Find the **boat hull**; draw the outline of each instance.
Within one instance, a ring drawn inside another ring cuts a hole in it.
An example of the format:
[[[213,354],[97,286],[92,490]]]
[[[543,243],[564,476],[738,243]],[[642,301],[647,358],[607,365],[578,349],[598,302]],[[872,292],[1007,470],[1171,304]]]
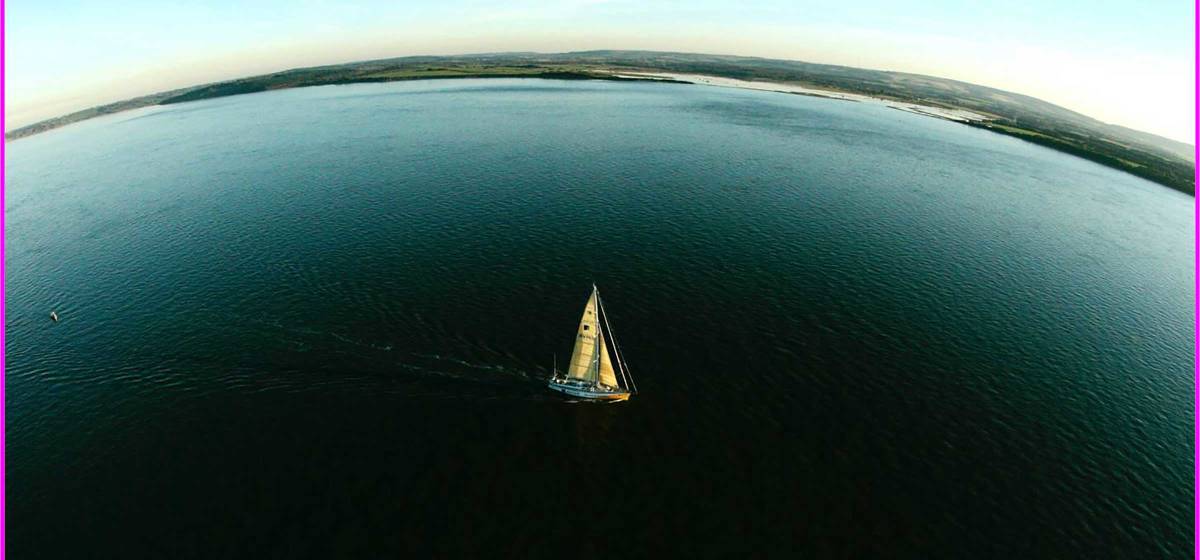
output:
[[[603,389],[595,386],[574,382],[556,379],[552,379],[548,385],[551,389],[576,397],[602,401],[622,401],[627,400],[632,396],[630,392],[617,390],[617,391]]]

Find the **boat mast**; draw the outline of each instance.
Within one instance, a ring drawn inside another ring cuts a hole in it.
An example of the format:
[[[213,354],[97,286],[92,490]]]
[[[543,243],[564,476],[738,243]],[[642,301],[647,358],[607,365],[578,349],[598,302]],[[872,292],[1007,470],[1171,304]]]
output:
[[[600,354],[602,350],[601,345],[603,335],[600,331],[600,326],[598,318],[599,310],[599,301],[598,289],[593,281],[593,296],[597,300],[596,313],[597,317],[595,320],[596,332],[594,335],[594,341],[593,346],[594,350],[593,361],[594,366],[591,381],[596,384],[599,384],[601,358]]]

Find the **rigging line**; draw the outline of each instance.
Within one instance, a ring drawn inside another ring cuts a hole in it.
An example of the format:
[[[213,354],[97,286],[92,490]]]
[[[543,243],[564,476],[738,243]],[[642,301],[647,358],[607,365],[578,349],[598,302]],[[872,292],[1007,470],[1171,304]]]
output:
[[[613,339],[614,353],[616,355],[618,367],[620,369],[622,377],[625,383],[625,388],[633,390],[632,379],[628,371],[627,366],[623,361],[615,335],[612,331],[611,326],[607,320],[607,313],[601,305],[601,309],[604,314],[605,323],[609,331],[610,337]]]
[[[608,313],[604,306],[604,302],[600,301],[600,310],[604,315],[604,323],[608,330],[608,335],[612,340],[612,353],[617,355],[617,365],[620,369],[620,374],[625,381],[625,386],[637,393],[637,385],[634,384],[634,375],[629,373],[629,366],[620,352],[620,346],[617,342],[617,335],[612,330],[612,326],[608,321]]]
[[[618,363],[627,382],[634,393],[638,393],[636,385],[633,381],[632,374],[628,371],[628,367],[619,349],[619,345],[616,340],[615,334],[612,329],[610,324],[607,319],[606,310],[603,315],[605,324],[613,340],[614,351],[617,356]],[[597,298],[598,307],[603,311],[602,302]]]

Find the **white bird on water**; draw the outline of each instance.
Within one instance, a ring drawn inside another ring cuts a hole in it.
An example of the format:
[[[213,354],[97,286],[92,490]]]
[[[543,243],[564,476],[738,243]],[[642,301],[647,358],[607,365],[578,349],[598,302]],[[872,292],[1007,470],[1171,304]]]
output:
[[[50,317],[54,322],[58,322],[59,318],[56,312],[57,311],[52,310],[50,313]]]

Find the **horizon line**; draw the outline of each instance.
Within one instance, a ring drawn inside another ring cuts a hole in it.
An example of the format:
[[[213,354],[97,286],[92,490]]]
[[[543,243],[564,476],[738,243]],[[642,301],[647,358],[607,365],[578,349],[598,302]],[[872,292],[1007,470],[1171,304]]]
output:
[[[1156,133],[1104,121],[1061,105],[1031,95],[968,81],[929,74],[818,62],[796,59],[706,52],[636,49],[586,49],[581,50],[547,51],[524,50],[479,52],[452,54],[416,54],[349,60],[334,63],[287,67],[267,72],[242,75],[236,77],[192,84],[175,88],[158,90],[94,105],[40,120],[4,131],[7,143],[9,134],[64,118],[113,105],[129,102],[149,97],[261,77],[271,76],[296,71],[408,59],[431,58],[459,58],[501,55],[564,55],[611,52],[622,53],[643,53],[693,55],[798,63],[811,65],[934,79],[980,87],[1046,104],[1107,126],[1118,127],[1188,146],[1197,146],[1197,144],[1179,140]],[[96,115],[115,114],[129,109],[123,109]],[[8,120],[5,114],[6,125]]]

